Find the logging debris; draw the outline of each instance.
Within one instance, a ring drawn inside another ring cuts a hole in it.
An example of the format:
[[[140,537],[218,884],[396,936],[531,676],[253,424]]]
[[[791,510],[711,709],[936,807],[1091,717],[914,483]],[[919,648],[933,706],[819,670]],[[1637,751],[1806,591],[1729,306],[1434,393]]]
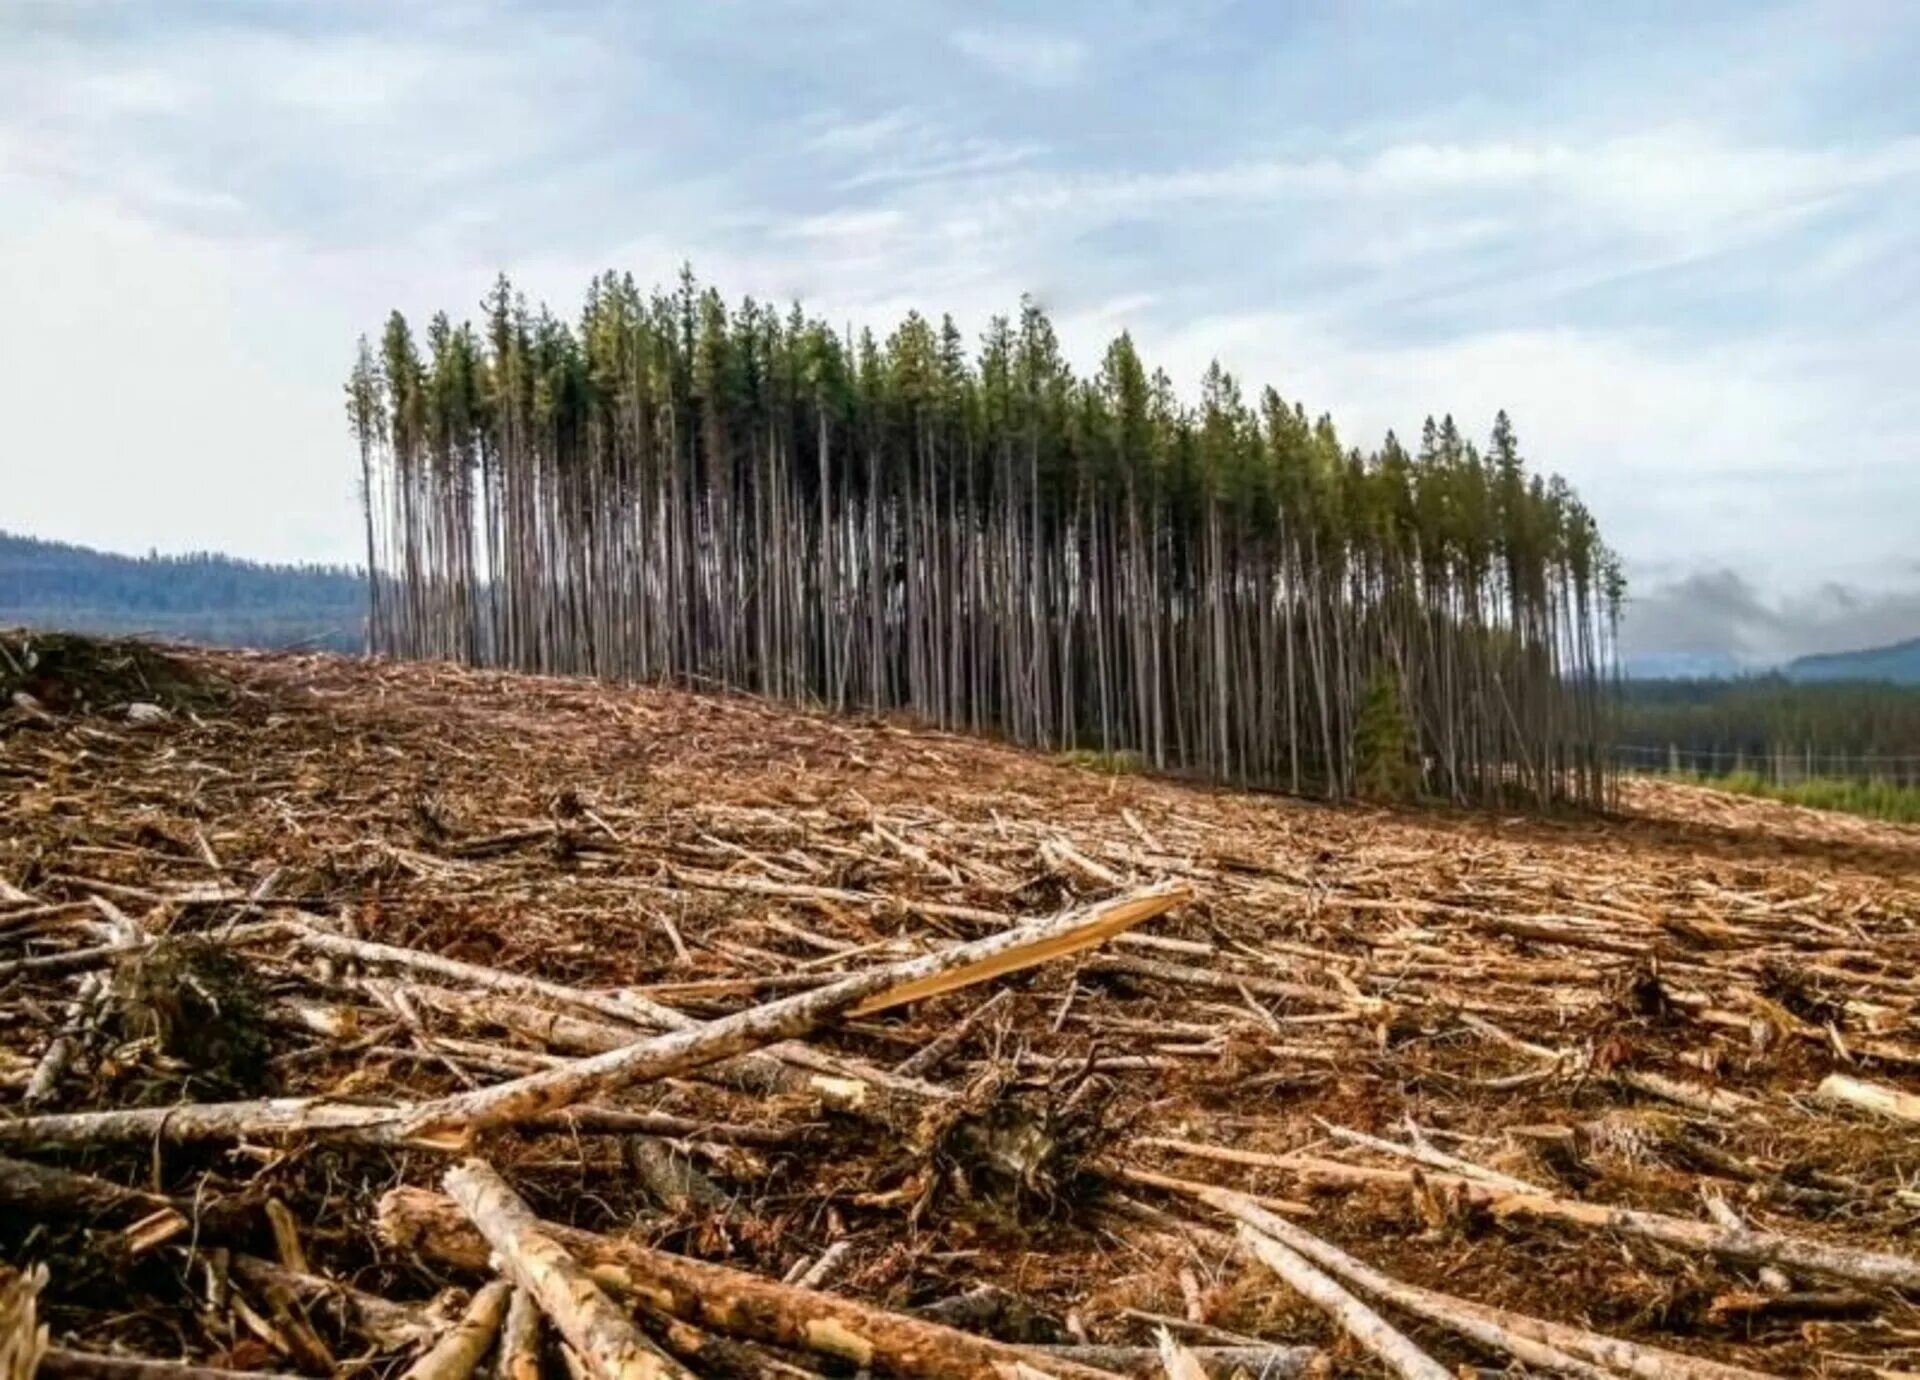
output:
[[[1920,832],[1667,784],[1631,782],[1623,816],[1528,819],[1342,807],[1190,787],[878,720],[825,719],[742,698],[329,657],[217,653],[4,634],[11,696],[0,708],[0,1249],[0,1354],[10,1375],[688,1375],[793,1380],[866,1371],[912,1380],[1458,1373],[1463,1367],[1666,1380],[1920,1372]]]

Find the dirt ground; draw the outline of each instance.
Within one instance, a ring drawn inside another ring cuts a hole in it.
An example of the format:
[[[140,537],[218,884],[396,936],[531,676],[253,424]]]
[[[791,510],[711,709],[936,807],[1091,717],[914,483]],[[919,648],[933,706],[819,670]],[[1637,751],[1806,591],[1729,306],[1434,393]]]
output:
[[[1401,1282],[1693,1356],[1786,1376],[1920,1371],[1920,1296],[1885,1276],[1765,1263],[1773,1238],[1920,1260],[1920,1124],[1841,1100],[1828,1075],[1920,1095],[1920,832],[1672,784],[1628,782],[1620,817],[1535,819],[1326,805],[1107,773],[972,738],[713,695],[328,657],[70,646],[57,676],[6,634],[0,706],[0,1154],[94,1175],[206,1214],[149,1245],[128,1206],[7,1208],[0,1259],[50,1267],[40,1311],[58,1345],[253,1369],[400,1373],[410,1352],[376,1344],[322,1307],[208,1284],[220,1262],[251,1251],[392,1301],[446,1310],[479,1281],[390,1245],[373,1220],[385,1189],[438,1184],[446,1156],[328,1138],[79,1145],[6,1128],[24,1115],[276,1096],[407,1102],[509,1077],[577,1052],[540,1039],[514,998],[439,1002],[450,983],[392,975],[273,942],[226,948],[232,927],[282,917],[597,993],[638,993],[704,1020],[874,964],[1167,879],[1188,883],[1195,898],[1125,942],[1006,979],[1004,996],[921,1076],[940,1096],[889,1095],[863,1113],[684,1078],[628,1089],[619,1106],[686,1119],[685,1133],[497,1132],[483,1150],[543,1217],[782,1278],[838,1246],[820,1287],[910,1313],[989,1284],[1009,1291],[974,1324],[1016,1342],[1152,1344],[1157,1318],[1197,1344],[1241,1337],[1321,1348],[1320,1371],[1370,1374],[1378,1365],[1319,1310],[1221,1240],[1233,1224],[1139,1171],[1281,1199],[1289,1220]],[[822,1030],[808,1044],[852,1068],[897,1068],[994,996],[984,986]],[[1540,1196],[1658,1213],[1722,1235],[1704,1247],[1528,1208]],[[1500,1368],[1508,1358],[1390,1304],[1381,1311],[1443,1365]],[[29,1110],[25,1095],[62,1030],[69,1062]],[[1327,1163],[1394,1171],[1350,1183]],[[1471,1186],[1521,1181],[1513,1201]]]

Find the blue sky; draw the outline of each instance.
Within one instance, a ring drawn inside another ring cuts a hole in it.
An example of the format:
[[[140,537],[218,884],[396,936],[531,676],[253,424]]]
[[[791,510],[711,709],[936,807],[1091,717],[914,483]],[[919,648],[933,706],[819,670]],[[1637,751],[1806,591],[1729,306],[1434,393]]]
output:
[[[396,305],[416,313],[474,305],[498,268],[569,314],[587,275],[607,265],[666,281],[684,258],[731,295],[799,297],[831,319],[884,325],[909,306],[952,313],[970,333],[1032,291],[1082,366],[1122,327],[1188,387],[1211,359],[1333,415],[1363,445],[1446,410],[1477,434],[1506,406],[1533,461],[1574,481],[1627,561],[1637,596],[1628,627],[1637,651],[1704,650],[1754,659],[1920,634],[1920,422],[1910,394],[1920,354],[1920,8],[1908,3],[1113,3],[1000,6],[925,3],[477,4],[0,1],[0,296],[9,342],[0,395],[0,526],[130,550],[220,548],[258,557],[351,560],[357,547],[353,474],[338,390],[354,339]]]

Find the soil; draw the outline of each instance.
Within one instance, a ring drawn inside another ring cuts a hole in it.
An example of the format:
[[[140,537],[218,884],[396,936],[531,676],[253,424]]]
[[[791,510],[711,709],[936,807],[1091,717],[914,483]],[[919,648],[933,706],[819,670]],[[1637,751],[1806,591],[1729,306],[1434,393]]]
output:
[[[629,1090],[620,1106],[771,1133],[769,1146],[718,1132],[665,1141],[718,1192],[672,1192],[620,1136],[502,1132],[484,1150],[543,1216],[779,1277],[848,1241],[826,1288],[908,1312],[992,1284],[1016,1297],[1019,1334],[1150,1345],[1149,1313],[1325,1351],[1333,1373],[1367,1373],[1376,1364],[1261,1266],[1125,1209],[1127,1201],[1223,1230],[1198,1202],[1114,1180],[1123,1165],[1304,1203],[1295,1222],[1388,1274],[1447,1294],[1776,1374],[1861,1375],[1920,1370],[1920,1312],[1901,1294],[1811,1276],[1787,1278],[1610,1231],[1475,1207],[1424,1180],[1336,1191],[1285,1169],[1220,1163],[1165,1140],[1408,1170],[1411,1160],[1340,1141],[1340,1129],[1433,1148],[1567,1196],[1705,1222],[1709,1194],[1756,1230],[1920,1257],[1920,1128],[1814,1095],[1829,1073],[1920,1094],[1920,832],[1674,784],[1628,781],[1618,817],[1532,818],[1326,804],[1176,783],[897,722],[813,715],[743,697],[315,655],[264,655],[0,634],[0,1104],[12,1118],[84,975],[6,964],[102,944],[115,916],[184,950],[124,958],[43,1113],[272,1093],[412,1101],[523,1072],[547,1049],[503,1021],[453,1021],[426,1003],[382,1006],[352,969],[274,943],[249,948],[243,977],[192,949],[237,924],[299,914],[370,939],[600,992],[633,991],[707,1019],[817,980],[1170,877],[1196,897],[1130,942],[1007,979],[1010,995],[925,1077],[959,1096],[954,1106],[894,1108],[889,1123],[685,1079]],[[285,1205],[312,1271],[403,1303],[478,1284],[392,1250],[373,1227],[377,1195],[398,1183],[437,1186],[444,1155],[318,1140],[17,1151],[20,1155],[199,1204]],[[286,1371],[316,1368],[312,1350],[205,1303],[210,1236],[127,1249],[127,1214],[0,1213],[0,1258],[50,1266],[40,1311],[59,1345]],[[993,993],[977,987],[820,1032],[816,1049],[890,1068],[954,1028]],[[1447,1366],[1500,1366],[1504,1359],[1388,1307],[1387,1316]],[[334,1355],[395,1375],[407,1364],[319,1312],[310,1320]],[[127,994],[185,971],[193,989],[144,1022]],[[261,1210],[218,1247],[273,1256],[276,1241]],[[291,1003],[352,1020],[331,1034],[282,1018]],[[224,1021],[215,1038],[183,1038],[211,1002]]]

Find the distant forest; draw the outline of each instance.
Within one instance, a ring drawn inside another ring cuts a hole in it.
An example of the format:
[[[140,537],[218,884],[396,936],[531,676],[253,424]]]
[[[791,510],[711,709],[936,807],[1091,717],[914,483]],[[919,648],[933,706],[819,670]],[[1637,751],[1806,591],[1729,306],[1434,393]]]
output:
[[[354,652],[365,650],[366,584],[360,572],[336,566],[261,564],[213,554],[133,557],[0,532],[0,625],[112,634],[150,634],[162,638],[211,644],[272,648],[307,646]]]
[[[1639,680],[1626,682],[1618,735],[1625,766],[1715,776],[1739,771],[1792,779],[1803,776],[1886,780],[1902,784],[1920,783],[1920,688],[1881,682],[1796,682],[1777,675],[1726,680]]]

